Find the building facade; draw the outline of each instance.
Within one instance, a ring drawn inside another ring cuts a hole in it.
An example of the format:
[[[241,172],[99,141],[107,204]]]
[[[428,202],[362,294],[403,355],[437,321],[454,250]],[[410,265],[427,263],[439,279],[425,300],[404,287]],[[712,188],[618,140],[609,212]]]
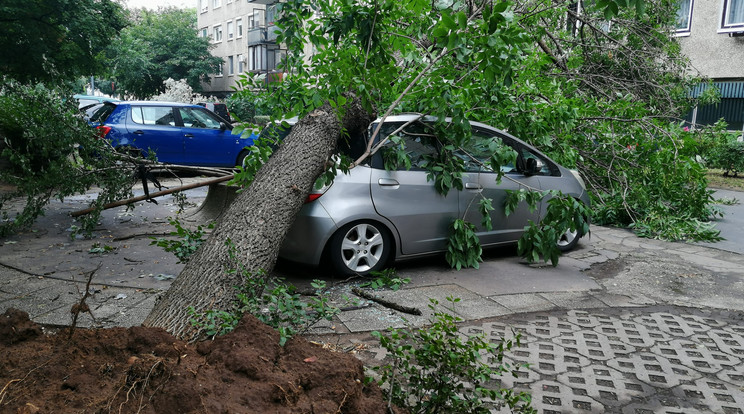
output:
[[[234,91],[241,76],[246,73],[266,74],[266,82],[281,81],[282,73],[276,68],[287,52],[277,42],[274,27],[276,16],[276,0],[197,0],[197,22],[200,37],[208,37],[213,45],[212,54],[223,59],[222,71],[210,77],[210,83],[202,85],[205,94],[223,98]]]
[[[703,76],[712,80],[714,85],[720,91],[721,101],[718,105],[710,105],[697,108],[688,115],[687,120],[692,124],[710,125],[722,118],[728,123],[728,130],[744,131],[744,0],[680,0],[676,32],[683,52],[691,61],[693,68]],[[698,94],[706,86],[700,85],[693,93]]]

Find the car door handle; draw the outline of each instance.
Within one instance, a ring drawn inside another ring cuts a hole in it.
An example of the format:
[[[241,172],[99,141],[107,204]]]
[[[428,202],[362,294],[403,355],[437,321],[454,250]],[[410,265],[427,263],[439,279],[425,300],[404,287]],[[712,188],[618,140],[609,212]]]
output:
[[[189,133],[187,133],[183,136],[187,138],[192,138],[194,137],[193,134]]]
[[[469,182],[464,184],[466,189],[475,190],[481,190],[482,188],[482,186],[478,183]]]
[[[133,132],[133,134],[138,135],[143,135],[144,133],[145,132],[141,130],[137,130]]]
[[[378,183],[380,186],[389,187],[396,187],[400,185],[398,181],[394,179],[384,178],[380,178],[379,180],[378,178]]]

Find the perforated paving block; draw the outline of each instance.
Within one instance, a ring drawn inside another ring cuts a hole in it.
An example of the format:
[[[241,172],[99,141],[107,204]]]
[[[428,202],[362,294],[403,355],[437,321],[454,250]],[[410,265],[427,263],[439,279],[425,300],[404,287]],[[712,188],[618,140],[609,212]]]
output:
[[[502,376],[500,386],[528,389],[532,396],[533,406],[541,413],[697,413],[742,413],[744,405],[744,324],[741,317],[727,312],[707,312],[682,308],[633,308],[628,310],[556,311],[520,315],[462,329],[466,333],[474,328],[494,341],[511,338],[516,331],[522,335],[522,344],[508,352],[503,362],[516,366],[523,366],[515,378]]]

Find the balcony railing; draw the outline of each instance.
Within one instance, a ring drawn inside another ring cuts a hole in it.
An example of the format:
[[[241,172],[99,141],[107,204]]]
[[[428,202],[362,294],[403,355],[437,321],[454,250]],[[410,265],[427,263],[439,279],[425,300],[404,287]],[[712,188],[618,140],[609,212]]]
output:
[[[263,44],[271,44],[276,43],[278,32],[275,26],[272,25],[268,27],[255,27],[247,30],[245,37],[248,45]]]
[[[255,27],[247,30],[246,35],[246,40],[248,45],[264,43],[268,42],[267,41],[267,32],[265,27]]]

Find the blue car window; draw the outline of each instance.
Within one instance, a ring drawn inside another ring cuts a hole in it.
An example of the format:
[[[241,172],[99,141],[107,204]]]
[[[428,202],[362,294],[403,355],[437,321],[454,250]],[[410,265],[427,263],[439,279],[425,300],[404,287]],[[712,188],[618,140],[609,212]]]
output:
[[[178,108],[184,127],[193,128],[220,129],[221,127],[219,119],[213,116],[208,112],[199,108],[183,107],[185,108]]]
[[[136,107],[132,107],[132,121],[139,124],[150,125],[175,126],[175,120],[172,109],[171,107],[153,106],[140,106]]]

